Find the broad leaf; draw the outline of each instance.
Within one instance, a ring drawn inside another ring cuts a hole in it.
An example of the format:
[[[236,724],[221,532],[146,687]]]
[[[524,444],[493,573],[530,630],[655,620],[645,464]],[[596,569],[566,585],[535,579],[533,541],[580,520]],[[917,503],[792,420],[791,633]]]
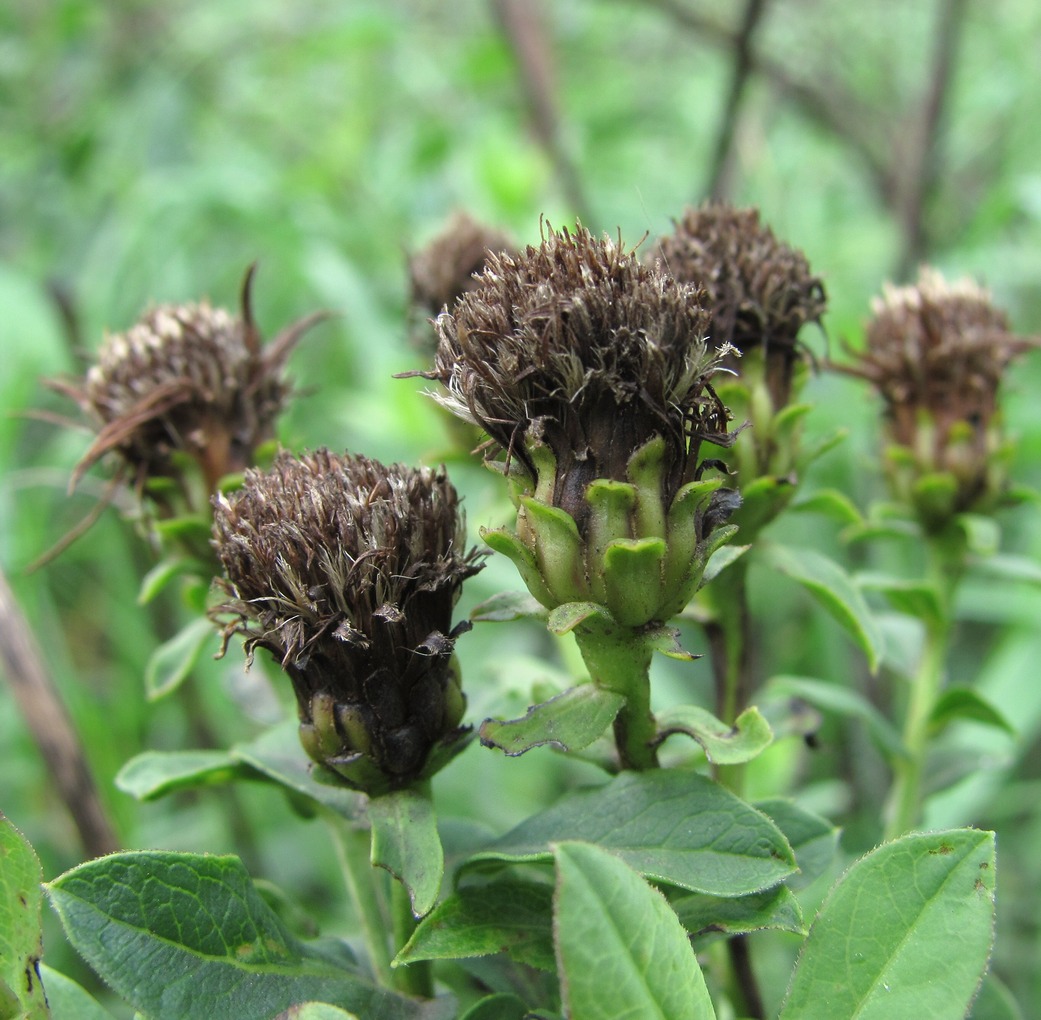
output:
[[[234,758],[230,752],[213,750],[190,750],[173,752],[147,751],[134,757],[123,766],[115,778],[116,787],[141,801],[153,800],[177,791],[205,786],[226,784],[233,781],[259,777],[255,771]]]
[[[995,862],[994,833],[964,829],[907,836],[879,848],[854,864],[829,893],[805,943],[781,1015],[782,1020],[887,1020],[897,1017],[964,1017],[986,969],[993,941]]]
[[[38,968],[42,953],[41,904],[41,866],[32,847],[11,822],[0,814],[0,1015],[14,1017],[20,1020],[45,1020],[49,1015]]]
[[[198,661],[204,647],[209,641],[216,647],[216,633],[212,623],[204,617],[194,619],[178,633],[155,649],[147,662],[145,670],[145,687],[148,700],[156,700],[171,693],[185,680]]]
[[[552,929],[552,887],[545,883],[502,876],[485,884],[464,886],[443,901],[419,924],[414,934],[395,960],[395,964],[406,964],[421,960],[475,957],[504,952],[516,961],[552,973],[555,969]]]
[[[877,669],[883,650],[883,639],[881,631],[862,595],[847,573],[834,561],[811,549],[786,547],[772,543],[762,543],[760,553],[770,565],[805,587],[848,633],[863,651],[873,672]]]
[[[603,786],[574,793],[547,810],[528,819],[486,849],[472,856],[465,866],[488,862],[511,862],[551,859],[553,843],[575,840],[594,843],[613,851],[639,874],[690,890],[725,896],[739,896],[775,885],[796,869],[791,847],[773,822],[722,787],[696,772],[676,769],[621,774]]]
[[[658,727],[661,740],[675,734],[683,734],[692,738],[702,746],[709,761],[720,765],[743,764],[753,759],[771,743],[773,735],[768,723],[755,707],[745,709],[732,727],[698,706],[686,705],[666,710],[658,715]]]
[[[373,986],[351,967],[350,956],[329,945],[303,942],[295,938],[258,895],[238,858],[165,852],[129,852],[100,858],[70,870],[46,887],[73,946],[117,993],[152,1020],[181,1020],[185,1017],[205,1015],[210,1020],[269,1020],[294,1005],[314,1001],[332,1003],[359,1015],[399,1020],[426,1016],[417,1003]]]
[[[771,889],[741,897],[717,897],[696,893],[689,893],[671,900],[671,906],[685,929],[694,937],[705,938],[714,935],[733,935],[768,929],[774,929],[805,934],[802,912],[794,895],[786,884]]]
[[[386,869],[408,889],[413,912],[418,918],[428,913],[436,901],[444,871],[444,856],[438,832],[429,784],[419,784],[372,798],[369,803],[368,814],[372,829],[372,864]]]
[[[555,900],[554,930],[565,1010],[570,1020],[616,1020],[621,1017],[638,1017],[642,1020],[711,1020],[715,1015],[705,982],[685,932],[663,896],[649,886],[620,859],[596,846],[568,841],[556,847],[557,885]]]
[[[799,806],[789,799],[773,798],[755,803],[755,807],[772,819],[785,836],[794,851],[799,873],[788,880],[788,884],[797,887],[807,884],[825,872],[835,856],[840,830],[826,819]]]
[[[598,739],[613,721],[626,699],[621,695],[589,683],[576,686],[547,701],[531,707],[523,717],[507,721],[488,719],[480,727],[480,742],[488,747],[497,747],[510,756],[518,756],[535,747],[552,744],[564,751],[584,749]]]

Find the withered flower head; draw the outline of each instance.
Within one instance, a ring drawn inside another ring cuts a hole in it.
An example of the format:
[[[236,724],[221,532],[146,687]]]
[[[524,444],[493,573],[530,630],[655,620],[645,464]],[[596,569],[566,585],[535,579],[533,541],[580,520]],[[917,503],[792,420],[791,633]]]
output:
[[[827,306],[822,280],[812,273],[804,254],[778,240],[770,228],[761,223],[757,209],[738,209],[724,203],[709,203],[687,210],[671,234],[661,239],[652,254],[675,279],[696,284],[706,289],[712,316],[709,333],[715,345],[728,343],[744,354],[761,347],[767,363],[766,372],[775,409],[787,404],[793,367],[801,355],[796,339],[805,323],[818,323]],[[740,373],[742,363],[730,358],[727,365]]]
[[[476,551],[466,552],[456,492],[442,471],[383,465],[360,456],[338,456],[324,449],[298,459],[283,452],[268,472],[248,470],[242,491],[214,498],[214,543],[226,577],[218,582],[228,599],[212,615],[225,620],[224,635],[243,634],[249,658],[258,646],[271,652],[291,678],[298,703],[301,740],[311,757],[344,777],[350,785],[374,794],[432,774],[458,747],[466,732],[459,727],[465,703],[453,654],[454,640],[464,627],[452,628],[452,612],[463,581],[481,569]]]
[[[884,400],[889,440],[912,455],[916,472],[949,472],[956,481],[952,511],[966,510],[995,496],[994,457],[1001,444],[997,415],[998,388],[1007,366],[1016,355],[1034,345],[1034,341],[1011,334],[1007,316],[992,304],[989,293],[968,278],[949,283],[936,270],[923,266],[915,286],[888,286],[872,304],[873,316],[866,328],[865,349],[855,355],[857,361],[840,369],[872,382]]]
[[[630,611],[604,591],[603,557],[609,552],[620,563],[625,557],[612,542],[652,542],[659,558],[666,558],[667,519],[681,492],[700,481],[702,441],[728,445],[728,412],[709,384],[719,358],[704,341],[709,318],[699,290],[642,265],[632,251],[579,227],[573,232],[548,230],[542,244],[517,254],[493,254],[472,290],[436,320],[440,340],[432,377],[448,390],[434,396],[452,412],[484,429],[492,439],[488,452],[504,451],[520,508],[517,535],[530,551],[513,550],[531,591],[546,605],[590,598],[610,606],[618,619],[664,619],[693,581],[694,549],[737,503],[735,494],[713,491],[684,518],[685,538],[671,572],[684,583],[652,584],[640,609]],[[565,551],[549,533],[573,535],[578,545]],[[522,565],[531,556],[540,566],[533,572]]]
[[[481,223],[463,211],[457,211],[449,220],[443,229],[424,247],[409,258],[409,273],[412,305],[427,315],[436,316],[446,307],[451,308],[459,297],[475,287],[474,276],[484,268],[489,253],[514,250],[515,245],[505,233]]]
[[[127,332],[108,335],[99,352],[98,360],[79,384],[55,382],[51,385],[76,401],[98,427],[97,437],[76,468],[73,480],[110,451],[119,455],[138,489],[151,479],[172,478],[183,486],[186,481],[177,460],[185,455],[198,465],[208,496],[222,477],[248,467],[258,445],[272,437],[274,424],[291,389],[281,376],[286,358],[301,335],[319,316],[312,316],[286,329],[264,349],[251,310],[252,267],[245,278],[240,317],[205,302],[154,307]]]

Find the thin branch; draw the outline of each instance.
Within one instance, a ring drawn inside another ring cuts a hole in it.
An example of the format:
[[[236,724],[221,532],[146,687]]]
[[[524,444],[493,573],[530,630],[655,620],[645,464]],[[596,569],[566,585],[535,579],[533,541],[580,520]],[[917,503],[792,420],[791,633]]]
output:
[[[753,42],[756,31],[766,11],[768,0],[748,0],[741,25],[734,42],[734,58],[729,89],[710,166],[706,192],[712,199],[718,201],[724,199],[730,190],[733,142],[739,120],[741,104],[754,68]]]
[[[516,60],[520,78],[536,138],[552,164],[566,199],[581,220],[591,223],[591,210],[576,167],[562,140],[555,97],[556,90],[552,64],[552,50],[536,0],[491,0],[491,6]]]
[[[4,574],[0,570],[0,663],[27,725],[54,780],[59,794],[74,822],[85,850],[91,858],[118,850],[118,841],[101,801],[81,743],[33,636]]]

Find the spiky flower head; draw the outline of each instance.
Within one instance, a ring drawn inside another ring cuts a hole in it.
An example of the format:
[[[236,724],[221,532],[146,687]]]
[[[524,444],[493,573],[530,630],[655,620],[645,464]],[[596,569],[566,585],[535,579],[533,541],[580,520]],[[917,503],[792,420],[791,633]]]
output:
[[[456,492],[442,471],[385,465],[358,455],[337,455],[323,449],[298,458],[283,452],[269,471],[248,470],[241,491],[214,499],[214,543],[226,577],[218,583],[227,598],[212,614],[224,623],[225,644],[233,633],[243,634],[249,659],[257,647],[269,650],[291,678],[297,699],[302,744],[313,759],[344,777],[349,784],[373,794],[429,776],[457,750],[466,732],[459,727],[465,705],[453,651],[461,626],[453,629],[451,616],[463,582],[481,568],[476,551],[466,551]]]
[[[519,508],[518,537],[534,560],[534,573],[519,563],[533,594],[548,606],[583,599],[605,602],[602,560],[611,542],[656,541],[655,555],[665,556],[669,511],[683,501],[687,508],[685,539],[671,572],[690,580],[695,547],[725,518],[737,497],[717,490],[719,481],[702,483],[701,443],[729,444],[728,413],[710,385],[720,356],[708,349],[705,338],[709,316],[698,288],[678,282],[640,263],[635,254],[607,237],[597,238],[580,226],[573,232],[548,229],[542,243],[517,254],[494,253],[471,291],[437,319],[439,343],[434,370],[425,374],[447,389],[434,396],[453,413],[485,430],[491,440],[487,454],[503,451]],[[616,600],[608,600],[625,619],[662,619],[682,597],[676,582],[648,596],[640,610],[624,610]],[[568,553],[548,539],[550,531],[567,537]]]
[[[1003,446],[998,413],[998,389],[1010,360],[1036,342],[1011,334],[1007,315],[993,305],[989,292],[968,278],[948,283],[937,270],[923,266],[915,286],[888,286],[872,303],[873,315],[866,328],[864,351],[856,352],[854,363],[840,368],[873,384],[885,401],[887,439],[898,449],[889,474],[900,495],[908,497],[934,524],[954,512],[992,506],[1004,486],[1001,451]],[[926,475],[933,479],[923,490],[920,485]],[[942,475],[948,476],[946,486],[936,481]],[[933,500],[942,490],[948,498]]]
[[[411,256],[408,263],[412,304],[427,315],[436,316],[446,307],[451,308],[459,297],[475,287],[475,275],[483,269],[490,253],[514,250],[515,246],[506,233],[482,223],[464,211],[457,211],[451,217],[442,230],[424,247]]]
[[[184,469],[185,457],[199,468],[207,500],[223,476],[241,471],[252,462],[255,448],[272,437],[275,420],[284,406],[291,388],[281,375],[285,361],[302,332],[318,318],[314,315],[288,328],[264,349],[251,310],[252,267],[243,285],[241,314],[237,316],[206,302],[156,306],[128,331],[107,336],[96,361],[79,384],[53,383],[55,387],[77,401],[97,427],[97,437],[76,468],[73,481],[108,452],[117,454],[139,490],[152,479],[172,479],[184,492],[190,487]]]
[[[793,368],[801,356],[797,335],[806,323],[819,323],[827,304],[822,280],[812,272],[804,254],[779,240],[768,226],[761,223],[757,208],[738,209],[725,203],[708,203],[687,210],[671,234],[662,238],[652,253],[676,279],[697,284],[706,290],[712,315],[709,334],[716,345],[729,344],[743,355],[761,349],[775,410],[788,403]],[[732,357],[727,366],[740,374],[743,364]]]

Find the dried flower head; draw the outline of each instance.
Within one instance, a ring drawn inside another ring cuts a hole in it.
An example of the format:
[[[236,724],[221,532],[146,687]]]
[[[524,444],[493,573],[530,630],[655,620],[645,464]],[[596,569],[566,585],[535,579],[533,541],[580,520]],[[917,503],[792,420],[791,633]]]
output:
[[[700,291],[641,264],[632,251],[581,228],[548,232],[540,246],[491,256],[475,287],[436,320],[440,340],[434,370],[425,375],[442,383],[448,392],[434,395],[446,408],[489,433],[488,455],[503,451],[519,508],[517,536],[490,532],[485,539],[515,560],[533,594],[547,606],[590,599],[608,606],[617,620],[634,626],[677,613],[700,581],[702,542],[738,502],[735,494],[718,489],[718,482],[702,483],[701,442],[729,445],[728,412],[710,385],[720,356],[706,347],[707,312]],[[621,577],[632,565],[627,551],[635,542],[646,557],[638,569],[648,571],[647,586],[635,601]]]
[[[452,307],[458,298],[475,286],[474,276],[483,269],[490,253],[515,250],[515,245],[505,233],[481,223],[465,212],[457,211],[449,220],[443,229],[424,247],[409,258],[409,272],[412,304],[426,315],[437,316],[443,309]]]
[[[865,350],[856,354],[856,362],[841,369],[871,382],[884,399],[889,440],[911,452],[920,472],[950,472],[957,481],[953,510],[965,510],[975,505],[991,489],[990,462],[1000,443],[997,427],[997,399],[1000,382],[1010,361],[1034,342],[1011,334],[1007,316],[993,305],[988,292],[967,278],[949,284],[936,270],[924,266],[915,285],[902,287],[888,286],[872,304],[873,317],[867,324]]]
[[[155,307],[127,332],[109,335],[98,353],[98,360],[79,384],[51,383],[76,401],[98,427],[97,437],[76,468],[73,481],[108,452],[118,453],[138,489],[151,479],[169,478],[185,483],[178,458],[186,455],[199,466],[208,496],[223,476],[240,471],[251,463],[256,446],[272,437],[274,423],[291,389],[281,376],[284,363],[301,334],[320,316],[311,316],[288,328],[264,349],[251,311],[252,266],[242,290],[242,312],[239,317],[205,302]]]
[[[761,347],[768,363],[766,370],[775,409],[787,404],[793,367],[801,354],[796,339],[805,323],[818,323],[827,306],[822,280],[811,272],[805,255],[778,240],[770,228],[760,223],[758,209],[738,209],[723,203],[710,203],[687,210],[672,234],[662,238],[653,254],[676,279],[696,284],[707,291],[712,316],[709,334],[717,345],[729,344],[744,354]],[[739,372],[742,365],[731,358],[727,366]]]
[[[242,633],[249,658],[258,646],[271,652],[291,678],[298,703],[302,743],[313,758],[342,775],[352,785],[373,793],[423,777],[437,768],[465,733],[458,728],[465,704],[453,656],[454,640],[463,627],[452,628],[451,615],[463,581],[481,569],[476,551],[466,552],[456,492],[443,472],[384,465],[360,456],[337,456],[324,449],[298,459],[283,452],[268,472],[248,470],[242,491],[214,499],[214,543],[226,577],[218,582],[228,599],[213,611],[215,618],[233,617],[224,626],[225,643],[233,633]]]

